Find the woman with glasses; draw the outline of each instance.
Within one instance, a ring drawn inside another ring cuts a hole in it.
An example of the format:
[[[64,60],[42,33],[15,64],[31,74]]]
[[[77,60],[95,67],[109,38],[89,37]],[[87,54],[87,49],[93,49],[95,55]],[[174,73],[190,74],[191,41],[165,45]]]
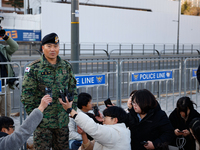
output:
[[[161,110],[160,106],[155,97],[151,92],[146,89],[141,89],[143,90],[139,90],[135,91],[131,94],[127,104],[129,108],[129,128],[131,131],[131,148],[135,150],[156,149],[160,148],[164,145],[168,145],[174,137],[173,128],[166,114],[163,110]]]
[[[197,117],[200,117],[200,114],[195,110],[193,105],[197,105],[188,97],[186,95],[185,97],[181,97],[177,102],[176,107],[172,112],[169,117],[170,120],[174,128],[174,132],[176,136],[176,137],[173,142],[173,146],[174,145],[180,148],[178,149],[183,149],[187,150],[187,149],[191,150],[195,150],[195,141],[191,134],[189,130],[189,124],[192,120],[193,119]]]

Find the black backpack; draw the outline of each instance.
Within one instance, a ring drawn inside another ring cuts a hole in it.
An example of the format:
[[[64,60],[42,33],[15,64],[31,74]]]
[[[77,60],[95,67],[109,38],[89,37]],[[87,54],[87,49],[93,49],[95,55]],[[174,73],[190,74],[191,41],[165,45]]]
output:
[[[8,77],[8,71],[6,65],[8,64],[1,64],[0,67],[1,77]],[[0,62],[10,62],[10,61],[6,59],[4,55],[0,52]],[[7,80],[7,84],[10,84],[12,86],[14,84],[15,80],[18,80],[15,78],[13,79],[9,79]],[[3,78],[2,80],[2,86],[6,85],[5,84],[5,82]],[[13,70],[12,65],[10,65],[12,70]],[[13,72],[14,74],[14,71]],[[15,77],[15,74],[14,75]]]

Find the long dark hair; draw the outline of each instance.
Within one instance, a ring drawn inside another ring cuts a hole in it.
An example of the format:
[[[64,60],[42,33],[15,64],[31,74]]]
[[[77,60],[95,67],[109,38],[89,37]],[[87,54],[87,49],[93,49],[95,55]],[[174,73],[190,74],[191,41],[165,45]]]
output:
[[[134,94],[132,98],[132,101],[136,100],[135,101],[139,106],[142,112],[141,113],[143,114],[148,113],[149,110],[156,107],[158,104],[158,103],[155,97],[150,91],[146,89],[141,89],[143,90],[137,90]]]
[[[184,112],[185,113],[185,117],[187,117],[188,114],[187,113],[188,108],[191,110],[195,109],[194,108],[193,104],[194,105],[198,106],[189,98],[190,97],[185,96],[180,98],[179,99],[177,102],[177,113],[180,114],[180,112]]]

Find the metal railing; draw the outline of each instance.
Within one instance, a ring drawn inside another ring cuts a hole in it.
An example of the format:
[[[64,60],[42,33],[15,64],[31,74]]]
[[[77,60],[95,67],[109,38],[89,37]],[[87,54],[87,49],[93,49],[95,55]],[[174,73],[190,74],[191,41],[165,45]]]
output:
[[[155,50],[158,50],[161,54],[165,55],[166,54],[177,54],[176,45],[177,44],[138,44],[108,43],[80,43],[80,56],[83,55],[89,55],[93,56],[104,55],[105,51],[113,55],[127,55],[125,54],[133,55],[138,54],[142,55],[149,54],[156,55]],[[19,43],[19,48],[17,52],[16,51],[14,55],[27,55],[31,56],[34,55],[38,55],[40,51],[41,43],[31,42],[29,43]],[[200,44],[179,44],[179,54],[195,54],[196,52],[200,50]],[[69,43],[60,43],[60,55],[66,56],[71,54],[71,44]]]

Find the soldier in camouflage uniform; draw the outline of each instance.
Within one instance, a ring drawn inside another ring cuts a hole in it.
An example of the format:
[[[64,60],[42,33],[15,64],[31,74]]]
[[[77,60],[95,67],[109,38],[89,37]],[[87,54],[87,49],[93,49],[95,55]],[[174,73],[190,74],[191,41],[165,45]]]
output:
[[[64,89],[68,89],[69,93],[74,93],[74,105],[77,101],[77,95],[76,80],[74,76],[72,68],[69,62],[63,60],[58,56],[59,50],[59,40],[57,34],[52,33],[45,36],[42,41],[42,49],[44,54],[40,59],[33,62],[25,69],[25,73],[23,82],[22,87],[22,95],[21,100],[28,114],[35,108],[39,106],[41,98],[45,95],[45,88],[51,88],[52,94],[52,103],[46,108],[44,112],[44,116],[42,121],[34,133],[34,146],[36,150],[42,149],[43,150],[50,149],[51,146],[55,150],[60,150],[68,148],[68,127],[69,117],[67,113],[63,109],[58,99],[59,98],[60,90],[64,91]],[[76,109],[76,105],[72,106]]]

